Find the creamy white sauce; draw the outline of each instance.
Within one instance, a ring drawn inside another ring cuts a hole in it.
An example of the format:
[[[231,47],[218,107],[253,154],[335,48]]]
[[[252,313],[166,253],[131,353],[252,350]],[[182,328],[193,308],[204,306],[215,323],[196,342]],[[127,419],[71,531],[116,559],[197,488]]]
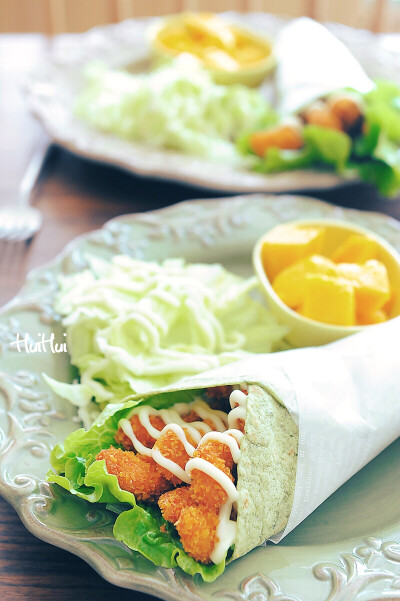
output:
[[[176,404],[172,408],[157,410],[145,405],[133,409],[126,419],[120,420],[119,426],[130,440],[138,453],[152,457],[156,463],[165,468],[185,483],[190,484],[192,470],[197,469],[211,477],[223,488],[227,495],[227,499],[220,509],[219,514],[219,522],[216,532],[217,541],[210,556],[211,561],[216,564],[220,563],[224,558],[228,550],[234,543],[236,535],[236,522],[230,519],[232,508],[237,505],[238,493],[235,485],[226,474],[211,463],[202,458],[193,456],[196,449],[187,439],[188,434],[198,446],[212,440],[220,442],[228,446],[234,462],[238,463],[240,456],[240,443],[244,435],[237,427],[239,419],[246,419],[247,395],[240,390],[234,390],[229,397],[231,409],[228,415],[222,411],[212,410],[203,400],[196,400],[189,404],[183,403]],[[133,415],[138,415],[139,421],[153,439],[158,439],[168,431],[172,431],[182,443],[187,454],[190,458],[183,470],[176,462],[163,456],[159,449],[148,448],[139,441],[133,431],[130,420]],[[187,423],[181,418],[193,410],[203,420],[208,420],[213,424],[214,429],[202,421]],[[158,415],[166,425],[162,430],[156,430],[149,420],[151,415]]]
[[[238,445],[238,441],[234,434],[230,436],[230,432],[234,432],[229,430],[223,433],[219,432],[214,432],[208,433],[201,438],[201,444],[211,440],[221,442],[229,447],[234,463],[238,463],[240,456],[240,450]],[[237,430],[236,432],[242,433]]]
[[[238,497],[238,493],[236,487],[227,475],[210,463],[199,458],[195,458],[188,461],[186,465],[186,471],[190,474],[193,469],[199,469],[211,477],[223,487],[227,495],[227,499],[220,509],[218,516],[219,520],[216,532],[216,538],[218,539],[210,556],[211,561],[216,564],[220,563],[225,557],[227,552],[234,542],[236,537],[236,522],[230,520],[233,505],[237,503]],[[211,440],[215,440],[227,445],[231,451],[233,462],[238,463],[240,456],[240,450],[239,445],[244,435],[240,430],[228,430],[223,433],[217,432],[211,432],[202,437],[201,444]]]
[[[176,424],[167,424],[162,431],[163,435],[168,431],[172,431],[182,443],[184,447],[187,454],[192,457],[195,450],[195,447],[190,444],[187,439],[185,433],[184,429],[180,426]],[[197,436],[197,443],[198,445],[201,439],[201,436],[194,428],[192,433],[189,428],[185,428],[185,430],[189,430],[189,434],[194,434],[193,438]]]
[[[229,519],[230,517],[232,508],[232,504],[227,500],[221,508],[218,515],[219,519],[219,523],[216,530],[216,536],[219,540],[215,545],[210,557],[211,561],[215,564],[220,563],[224,559],[229,548],[234,544],[236,537],[237,523]]]
[[[196,469],[206,474],[215,480],[225,491],[232,503],[237,500],[238,494],[235,485],[225,473],[209,462],[202,458],[196,457],[189,460],[186,465],[186,472],[190,475],[193,470]]]
[[[189,404],[180,403],[168,409],[157,410],[148,405],[144,405],[134,408],[126,419],[120,420],[119,425],[125,434],[131,441],[136,451],[141,454],[152,457],[156,462],[186,483],[190,483],[190,476],[174,461],[163,456],[160,450],[148,448],[140,442],[134,433],[130,421],[133,416],[137,415],[140,423],[146,430],[151,437],[157,440],[168,430],[173,431],[184,446],[185,450],[189,457],[193,457],[195,448],[188,442],[185,432],[187,432],[198,445],[205,433],[212,432],[212,428],[207,424],[201,421],[186,423],[181,416],[194,411],[203,419],[209,420],[217,430],[222,431],[226,430],[227,414],[221,411],[212,410],[206,403],[199,399]],[[152,425],[150,420],[150,416],[159,416],[166,425],[160,431]]]
[[[189,484],[191,480],[187,473],[174,461],[163,456],[161,452],[158,449],[154,448],[152,450],[152,456],[155,462],[159,464],[161,467],[165,468],[169,471],[174,475],[179,478],[183,481]]]
[[[233,429],[237,429],[239,424],[239,420],[245,420],[246,416],[247,406],[247,395],[240,390],[234,390],[231,394],[229,399],[230,405],[232,409],[228,415],[228,423],[229,427]]]
[[[130,439],[134,447],[139,453],[144,455],[151,456],[152,452],[152,449],[147,447],[140,442],[135,435],[133,431],[132,426],[129,419],[121,419],[118,425],[122,430],[126,436]]]
[[[247,405],[247,395],[243,392],[240,390],[233,390],[229,398],[230,405],[232,409],[237,405],[241,407],[246,407]]]
[[[227,429],[227,420],[228,416],[225,412],[216,410],[212,410],[204,401],[196,401],[193,405],[193,409],[203,420],[208,419],[214,424],[215,430],[223,432]]]
[[[242,407],[238,406],[240,407],[236,407],[229,412],[228,417],[228,424],[230,428],[234,429],[238,429],[239,424],[239,420],[245,420],[246,414],[246,408]]]

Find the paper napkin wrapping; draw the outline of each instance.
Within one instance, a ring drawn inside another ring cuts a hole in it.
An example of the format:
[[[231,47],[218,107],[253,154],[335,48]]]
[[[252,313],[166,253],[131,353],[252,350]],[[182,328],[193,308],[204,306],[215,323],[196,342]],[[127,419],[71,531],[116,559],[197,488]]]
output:
[[[364,331],[324,347],[298,349],[271,354],[254,355],[232,364],[217,368],[202,375],[188,378],[164,390],[194,389],[227,384],[254,383],[264,387],[275,399],[285,405],[299,429],[298,462],[293,505],[286,529],[271,539],[277,543],[302,521],[328,497],[400,435],[400,317],[383,324],[367,327]]]
[[[278,109],[285,114],[297,112],[315,100],[335,91],[349,87],[363,93],[370,91],[375,86],[359,63],[346,46],[323,26],[312,19],[303,17],[293,21],[283,28],[278,39],[276,50],[278,58],[277,79],[277,85]]]

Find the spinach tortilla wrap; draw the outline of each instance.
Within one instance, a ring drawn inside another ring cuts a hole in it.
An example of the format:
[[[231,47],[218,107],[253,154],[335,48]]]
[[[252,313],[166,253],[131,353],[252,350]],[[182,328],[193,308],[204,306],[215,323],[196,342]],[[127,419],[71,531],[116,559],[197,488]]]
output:
[[[191,576],[199,572],[205,581],[213,581],[224,569],[226,563],[243,555],[267,539],[278,542],[338,488],[400,435],[400,413],[398,409],[400,390],[398,343],[400,336],[400,317],[324,347],[300,349],[265,355],[252,356],[156,392],[131,397],[124,404],[108,405],[90,429],[75,431],[52,451],[49,479],[88,501],[107,503],[118,513],[113,535],[160,567],[180,567]]]
[[[114,526],[114,536],[161,567],[180,567],[189,574],[200,573],[205,581],[212,581],[223,571],[226,563],[241,556],[284,529],[289,517],[294,495],[297,455],[298,429],[286,408],[261,385],[225,378],[198,378],[178,390],[170,388],[159,393],[137,396],[122,404],[108,406],[90,429],[75,431],[52,451],[49,479],[90,502],[109,503],[119,513]]]

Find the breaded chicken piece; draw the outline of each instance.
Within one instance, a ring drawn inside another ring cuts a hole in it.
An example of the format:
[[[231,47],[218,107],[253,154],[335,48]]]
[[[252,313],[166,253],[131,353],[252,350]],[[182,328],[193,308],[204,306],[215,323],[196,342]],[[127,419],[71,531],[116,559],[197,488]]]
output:
[[[121,489],[125,490],[134,494],[137,500],[154,500],[171,487],[171,485],[156,468],[156,464],[152,458],[142,455],[137,455],[130,451],[125,451],[112,447],[103,450],[97,455],[96,460],[105,460],[108,473],[116,475]]]
[[[211,388],[207,388],[206,393],[207,397],[211,399],[223,399],[221,400],[229,399],[229,397],[233,390],[233,386],[231,385],[220,385],[222,386],[218,386]]]
[[[212,511],[218,510],[227,499],[227,494],[223,487],[213,478],[198,469],[193,469],[191,473],[191,488],[193,497],[199,505],[203,505]],[[204,459],[219,469],[233,481],[233,477],[227,463],[232,465],[232,459],[228,447],[216,441],[208,441],[196,449],[194,456]],[[228,450],[222,450],[221,446]]]
[[[244,435],[245,429],[245,420],[241,418],[238,418],[237,423],[237,429],[240,430]]]
[[[327,104],[332,114],[336,116],[341,121],[343,129],[346,131],[350,130],[355,126],[359,124],[362,118],[362,110],[360,105],[355,99],[345,95],[340,96],[333,96],[327,100]]]
[[[221,459],[229,470],[231,470],[233,466],[233,461],[231,452],[229,446],[219,441],[213,440],[209,440],[199,445],[194,454],[195,457],[199,457],[204,459],[214,464],[214,459]]]
[[[176,434],[172,430],[168,430],[161,435],[155,443],[153,448],[159,450],[164,457],[178,464],[183,469],[185,469],[186,463],[190,458],[185,449],[183,444]],[[181,484],[182,480],[172,473],[172,472],[158,464],[157,465],[157,470],[168,480],[175,486]],[[196,447],[196,443],[186,431],[185,435],[188,441],[192,446]]]
[[[191,410],[191,412],[185,416],[182,416],[183,421],[190,424],[190,423],[197,422],[203,422],[208,425],[211,429],[211,430],[215,430],[215,426],[212,420],[207,419],[203,420],[194,410]],[[205,428],[203,432],[203,430],[199,430],[200,434],[203,435],[209,430]]]
[[[150,436],[145,427],[140,423],[138,415],[133,415],[130,421],[133,431],[138,440],[144,445],[149,448],[152,448],[155,442],[154,438]],[[115,441],[127,450],[135,450],[131,440],[125,434],[121,428],[119,428],[115,436]],[[149,420],[152,426],[160,431],[164,428],[165,424],[163,420],[157,415],[150,415]]]
[[[167,492],[160,496],[158,503],[159,506],[164,519],[175,524],[178,520],[182,511],[185,507],[194,506],[196,504],[192,497],[191,486],[182,486],[184,487],[177,488],[171,491]]]
[[[193,409],[187,414],[182,416],[182,420],[187,423],[192,423],[197,421],[201,421],[201,419],[197,413]]]
[[[342,122],[336,114],[332,113],[330,109],[326,104],[318,102],[309,107],[304,113],[304,118],[307,124],[312,125],[316,125],[323,128],[332,129],[340,131],[343,131]]]
[[[272,147],[279,148],[285,150],[296,150],[302,148],[304,144],[301,128],[296,125],[286,124],[282,124],[265,130],[256,132],[251,135],[249,139],[249,144],[252,151],[260,157],[264,157],[268,149]]]
[[[216,535],[216,531],[219,521],[218,515],[214,511],[206,510],[202,507],[189,506],[182,509],[178,520],[175,525],[185,551],[196,560],[206,564],[210,562],[210,557],[215,545],[219,540]]]

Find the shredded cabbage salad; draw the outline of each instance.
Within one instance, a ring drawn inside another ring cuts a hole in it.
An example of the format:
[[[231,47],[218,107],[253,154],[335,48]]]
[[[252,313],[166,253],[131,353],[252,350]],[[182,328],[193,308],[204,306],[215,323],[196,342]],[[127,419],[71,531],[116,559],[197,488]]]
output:
[[[245,163],[246,159],[237,151],[234,142],[238,135],[257,126],[260,120],[268,118],[270,108],[259,91],[239,85],[226,86],[215,84],[207,71],[201,68],[200,63],[187,55],[182,55],[174,61],[148,73],[134,74],[122,70],[110,69],[100,64],[90,64],[86,71],[86,83],[76,103],[75,114],[93,127],[129,140],[145,143],[151,146],[177,150],[189,154],[228,162]]]
[[[262,303],[250,296],[257,285],[256,278],[244,279],[231,273],[218,264],[187,264],[181,259],[167,259],[162,264],[137,260],[121,254],[109,262],[93,257],[88,257],[90,268],[79,273],[60,277],[60,290],[54,307],[63,318],[71,363],[79,369],[79,382],[68,384],[44,377],[55,393],[79,407],[79,414],[85,425],[90,425],[106,404],[118,402],[135,392],[144,392],[170,384],[184,377],[202,372],[239,359],[249,353],[269,352],[278,348],[288,329],[279,324]]]

